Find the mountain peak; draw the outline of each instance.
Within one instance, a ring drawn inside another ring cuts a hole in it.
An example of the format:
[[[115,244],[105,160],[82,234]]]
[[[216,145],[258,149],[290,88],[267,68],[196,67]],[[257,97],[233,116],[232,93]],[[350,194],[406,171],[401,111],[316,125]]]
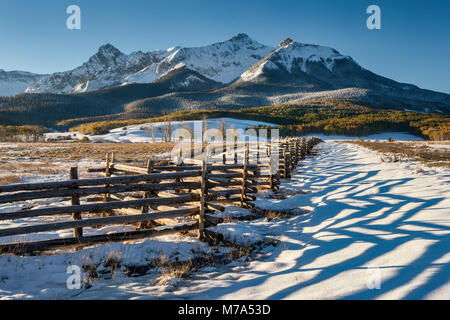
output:
[[[118,49],[109,43],[106,43],[99,47],[98,52],[100,54],[111,53],[115,55],[122,54]]]
[[[342,55],[336,50],[330,47],[311,44],[307,44],[296,42],[292,38],[288,38],[280,43],[279,47],[263,59],[254,65],[241,75],[241,80],[248,81],[263,79],[268,73],[272,73],[276,70],[282,73],[287,77],[293,75],[298,75],[304,73],[310,74],[316,76],[321,73],[327,76],[334,72],[334,68],[337,63],[347,60],[353,69],[357,64],[350,57]]]
[[[250,38],[247,34],[243,33],[238,33],[238,34],[231,38],[234,39],[238,40],[241,39],[245,39]]]
[[[230,39],[227,41],[231,42],[246,43],[256,43],[256,41],[254,40],[246,34],[244,33],[238,33],[238,34],[234,36]]]
[[[125,63],[125,56],[122,52],[112,45],[107,43],[99,47],[98,52],[89,59],[87,63],[82,64],[90,69],[94,72],[114,66],[120,65]],[[83,70],[78,70],[82,72],[82,73],[86,71],[83,67]]]
[[[293,57],[297,56],[299,58],[307,59],[315,56],[320,57],[326,60],[330,58],[348,58],[348,56],[344,56],[338,51],[330,47],[312,44],[307,44],[293,41],[290,37],[281,42],[279,46],[275,51],[281,54],[289,52],[289,55]]]

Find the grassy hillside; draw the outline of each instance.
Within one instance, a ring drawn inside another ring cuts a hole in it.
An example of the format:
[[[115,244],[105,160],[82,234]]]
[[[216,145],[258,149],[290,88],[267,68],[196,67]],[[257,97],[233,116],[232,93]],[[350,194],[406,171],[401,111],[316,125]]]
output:
[[[313,133],[340,134],[354,136],[362,136],[385,131],[403,131],[422,136],[432,140],[450,140],[450,115],[428,114],[394,110],[381,110],[360,106],[349,102],[329,101],[317,101],[312,103],[281,105],[233,110],[206,110],[177,112],[164,116],[150,118],[103,121],[79,124],[80,119],[76,119],[60,122],[60,126],[70,127],[70,130],[91,134],[105,133],[114,128],[136,124],[173,120],[190,120],[201,119],[204,115],[208,118],[227,117],[269,122],[279,125],[283,135],[291,135]]]

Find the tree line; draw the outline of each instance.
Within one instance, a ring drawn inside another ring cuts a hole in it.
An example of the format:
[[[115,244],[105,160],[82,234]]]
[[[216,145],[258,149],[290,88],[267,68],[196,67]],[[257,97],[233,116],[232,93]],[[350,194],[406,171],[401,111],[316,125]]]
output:
[[[131,125],[145,123],[190,120],[198,120],[204,118],[216,118],[225,117],[273,123],[279,125],[282,135],[302,135],[312,133],[334,134],[354,136],[364,136],[376,133],[390,131],[403,131],[432,140],[450,140],[450,116],[439,114],[426,114],[414,112],[395,110],[383,110],[360,106],[350,102],[335,101],[319,102],[314,103],[277,105],[272,106],[247,108],[236,110],[207,110],[181,111],[160,117],[104,121],[83,124],[72,127],[70,131],[79,131],[86,134],[98,134],[107,133],[110,129]]]

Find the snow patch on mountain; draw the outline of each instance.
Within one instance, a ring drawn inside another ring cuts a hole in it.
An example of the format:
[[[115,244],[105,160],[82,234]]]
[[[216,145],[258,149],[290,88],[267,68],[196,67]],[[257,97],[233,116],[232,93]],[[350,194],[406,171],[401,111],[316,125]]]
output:
[[[226,41],[202,47],[190,48],[179,48],[172,49],[172,53],[159,63],[149,67],[137,74],[127,78],[126,84],[130,83],[142,81],[149,79],[156,79],[180,67],[185,67],[197,72],[206,77],[218,82],[224,83],[228,83],[239,77],[245,70],[271,52],[274,48],[263,45],[253,40],[245,34],[238,34],[238,35]]]
[[[321,99],[325,100],[334,99],[346,99],[357,100],[358,98],[363,99],[367,97],[370,93],[370,90],[358,88],[344,88],[346,89],[330,90],[315,92],[301,92],[289,94],[269,96],[267,99],[274,105],[277,104],[291,103],[292,104],[300,103],[306,101]]]
[[[266,57],[266,58],[254,65],[241,75],[241,80],[250,81],[261,75],[266,71],[279,69],[283,69],[290,73],[292,73],[299,70],[306,73],[310,72],[310,63],[321,64],[332,73],[336,60],[347,59],[352,59],[348,56],[341,55],[339,52],[332,48],[323,46],[294,42],[291,42],[279,47]]]
[[[151,64],[153,65],[148,66],[136,73],[126,76],[123,82],[122,81],[122,85],[125,85],[135,83],[148,83],[152,82],[157,79],[158,79],[158,77],[156,73],[156,69],[157,65],[155,64]]]
[[[245,81],[250,81],[255,78],[262,74],[264,70],[274,70],[278,68],[274,63],[269,60],[268,60],[264,62],[256,65],[255,68],[251,68],[242,74],[240,78]]]
[[[0,96],[12,96],[21,93],[29,86],[33,83],[45,76],[43,75],[37,74],[21,71],[6,71],[0,68]]]
[[[201,79],[198,77],[193,75],[189,75],[185,80],[177,85],[177,88],[188,88],[193,83],[203,82],[203,79]],[[175,86],[172,85],[171,88],[174,89],[175,89]]]

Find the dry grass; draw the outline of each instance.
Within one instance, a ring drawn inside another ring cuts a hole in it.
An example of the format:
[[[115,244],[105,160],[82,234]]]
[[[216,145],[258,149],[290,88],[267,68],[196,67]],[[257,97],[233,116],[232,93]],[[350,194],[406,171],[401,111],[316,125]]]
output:
[[[46,163],[45,161],[41,162],[37,162],[33,163],[25,162],[19,160],[16,162],[8,162],[0,161],[0,172],[6,172],[23,173],[30,174],[45,175],[58,174],[64,172],[64,171],[60,166]]]
[[[153,263],[155,267],[159,268],[161,273],[159,279],[157,279],[155,284],[160,285],[167,285],[173,278],[180,279],[186,278],[191,272],[194,267],[194,261],[190,260],[179,262],[174,262],[168,259],[163,255],[158,259],[154,259]]]
[[[115,158],[120,161],[133,161],[137,158],[145,158],[158,155],[158,154],[171,151],[176,143],[18,143],[13,146],[4,148],[0,148],[0,157],[12,159],[25,158],[29,160],[36,159],[43,160],[47,159],[54,160],[79,160],[84,159],[103,160],[107,152],[114,152]]]
[[[31,163],[26,160],[11,160],[7,161],[0,161],[0,185],[3,185],[15,183],[20,183],[24,177],[36,176],[39,177],[49,175],[55,175],[68,172],[66,167],[59,165],[54,164],[50,164],[45,161],[41,162],[35,162],[37,161]]]
[[[99,163],[105,159],[106,153],[113,152],[116,160],[122,162],[142,166],[148,157],[155,157],[161,153],[170,152],[175,144],[173,143],[126,143],[122,144],[114,143],[107,143],[103,144],[97,143],[17,143],[0,146],[0,184],[16,183],[20,181],[22,177],[38,177],[63,174],[68,176],[68,167],[75,164],[80,160],[97,163]],[[84,171],[79,173],[81,178],[90,177]]]
[[[274,219],[286,219],[292,217],[293,214],[291,210],[281,211],[264,210],[264,213],[267,220],[270,221]]]
[[[225,241],[217,243],[211,243],[212,250],[200,258],[196,258],[185,261],[171,261],[163,255],[157,259],[154,259],[152,265],[146,267],[144,273],[151,268],[159,268],[160,272],[160,276],[155,283],[157,285],[166,285],[171,283],[175,277],[175,279],[183,279],[189,276],[193,272],[205,266],[213,266],[219,264],[228,264],[241,258],[245,257],[246,261],[250,261],[251,256],[257,247],[251,246],[246,246],[238,245]],[[224,246],[230,250],[224,255],[220,254],[221,250],[220,249]],[[139,273],[135,267],[132,273]],[[275,245],[278,243],[269,243]]]
[[[254,250],[254,248],[249,246],[233,246],[231,251],[227,254],[227,258],[229,262],[234,261],[243,257],[247,257],[249,258],[251,254]]]
[[[382,153],[381,160],[384,162],[398,162],[406,159],[411,160],[420,161],[429,166],[437,166],[450,167],[450,152],[445,150],[437,149],[430,147],[430,143],[424,142],[379,142],[359,140],[355,140],[353,141],[339,141],[342,142],[349,143],[365,147]],[[442,142],[439,144],[447,144],[447,142]]]
[[[0,185],[6,185],[10,184],[19,183],[21,180],[21,176],[17,175],[3,175],[1,176],[0,177]]]
[[[188,260],[188,261],[176,263],[171,263],[161,268],[161,274],[162,278],[166,279],[171,278],[176,278],[181,279],[187,277],[190,273],[194,266],[192,260]]]

